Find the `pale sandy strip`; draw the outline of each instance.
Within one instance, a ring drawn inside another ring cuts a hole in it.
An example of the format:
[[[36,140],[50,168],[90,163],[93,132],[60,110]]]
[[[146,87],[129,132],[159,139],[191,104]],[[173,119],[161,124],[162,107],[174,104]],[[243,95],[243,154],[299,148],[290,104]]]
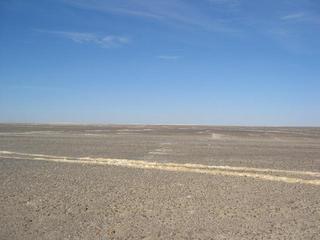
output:
[[[248,172],[243,172],[229,171],[220,169],[206,168],[196,168],[195,165],[197,164],[193,164],[185,165],[187,164],[165,163],[149,162],[145,161],[122,159],[96,158],[77,158],[57,157],[48,155],[36,154],[15,154],[21,156],[16,156],[11,152],[0,151],[0,157],[4,158],[23,159],[39,161],[59,162],[66,163],[85,164],[102,165],[106,165],[127,167],[143,169],[155,169],[160,170],[180,172],[201,173],[215,175],[228,176],[245,177],[263,180],[290,183],[296,183],[303,184],[320,186],[320,180],[308,180],[299,178],[276,176],[265,174],[260,174]],[[192,165],[193,167],[189,166]]]
[[[186,163],[182,164],[172,163],[164,163],[171,166],[175,166],[179,167],[182,166],[190,168],[208,169],[229,170],[234,171],[257,172],[286,174],[299,175],[307,175],[316,177],[320,177],[320,172],[303,171],[283,170],[276,169],[262,168],[244,167],[222,166],[207,165],[199,164],[194,164]],[[57,159],[73,159],[77,160],[81,159],[88,160],[96,160],[103,161],[104,158],[95,158],[85,157],[79,158],[60,156],[49,155],[39,154],[33,154],[16,152],[6,151],[0,151],[0,154],[17,155],[36,157],[54,158]],[[133,160],[128,160],[130,161],[141,162],[141,164],[143,164],[147,161]],[[114,159],[117,160],[125,161],[129,159]],[[150,163],[152,162],[148,162],[146,163]],[[111,158],[106,158],[109,159]]]

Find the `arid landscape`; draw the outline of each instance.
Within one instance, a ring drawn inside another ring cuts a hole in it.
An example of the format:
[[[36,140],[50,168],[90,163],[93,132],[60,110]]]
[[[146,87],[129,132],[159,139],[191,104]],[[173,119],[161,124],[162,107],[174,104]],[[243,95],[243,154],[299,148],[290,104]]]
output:
[[[186,240],[320,240],[320,66],[320,0],[272,0],[264,1],[230,0],[0,0],[0,240]]]
[[[319,239],[320,233],[320,128],[222,127],[207,126],[153,125],[44,125],[0,124],[0,167],[1,195],[0,199],[1,219],[0,239],[236,239]]]

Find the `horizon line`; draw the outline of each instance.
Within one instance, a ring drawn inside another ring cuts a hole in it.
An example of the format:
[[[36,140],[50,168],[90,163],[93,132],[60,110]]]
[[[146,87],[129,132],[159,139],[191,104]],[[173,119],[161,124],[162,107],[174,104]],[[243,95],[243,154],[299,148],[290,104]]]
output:
[[[84,123],[86,122],[1,122],[0,120],[0,125],[6,125],[4,124],[11,125],[53,125],[68,126],[72,125],[77,126],[75,125],[84,126],[138,126],[197,126],[220,127],[253,127],[280,128],[285,127],[290,128],[320,128],[320,125],[262,125],[256,124],[258,125],[252,124],[253,125],[237,124],[203,124],[175,123],[106,123],[90,122]]]

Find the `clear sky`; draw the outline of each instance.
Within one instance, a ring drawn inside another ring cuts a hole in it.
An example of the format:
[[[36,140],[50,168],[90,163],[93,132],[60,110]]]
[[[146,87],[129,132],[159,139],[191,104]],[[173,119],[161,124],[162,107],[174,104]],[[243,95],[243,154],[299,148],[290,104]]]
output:
[[[293,125],[320,126],[320,0],[0,0],[0,122],[51,122],[106,123],[194,124],[231,125]]]

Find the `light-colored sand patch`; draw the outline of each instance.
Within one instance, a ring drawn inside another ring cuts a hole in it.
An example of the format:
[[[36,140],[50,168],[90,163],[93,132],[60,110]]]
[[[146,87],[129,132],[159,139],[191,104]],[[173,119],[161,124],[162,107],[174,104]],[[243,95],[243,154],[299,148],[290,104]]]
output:
[[[117,132],[139,132],[143,131],[143,129],[118,129]]]
[[[211,139],[219,139],[223,138],[223,135],[215,133],[212,133],[211,135]]]
[[[173,144],[170,142],[164,142],[159,145],[164,146],[168,146]]]
[[[156,155],[165,155],[170,153],[171,151],[172,153],[172,149],[166,148],[161,147],[161,148],[156,149],[153,151],[149,152],[149,154]]]
[[[64,132],[58,131],[30,131],[26,132],[1,132],[0,135],[3,136],[37,136],[46,135],[44,136],[51,135],[57,135],[62,133]]]

